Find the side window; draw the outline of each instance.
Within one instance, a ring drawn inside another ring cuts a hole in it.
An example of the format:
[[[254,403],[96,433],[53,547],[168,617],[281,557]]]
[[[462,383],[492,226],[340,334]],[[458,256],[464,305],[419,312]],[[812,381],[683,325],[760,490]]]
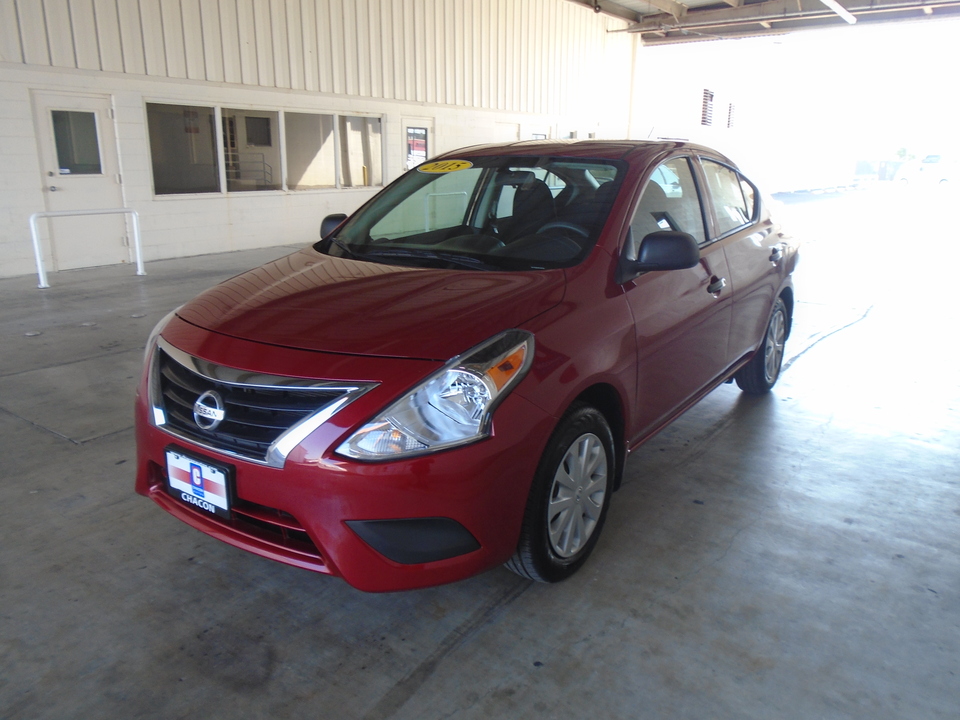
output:
[[[723,234],[749,223],[754,216],[755,195],[751,186],[742,179],[737,172],[714,161],[703,159],[702,164],[713,201],[718,227],[718,234]],[[745,194],[745,188],[750,188],[749,201]]]
[[[706,241],[701,203],[688,158],[672,158],[656,168],[644,190],[638,207],[631,224],[634,247],[627,249],[628,257],[635,260],[637,248],[644,237],[653,232],[668,230],[687,232],[700,244]]]
[[[756,204],[757,192],[752,184],[742,176],[740,176],[740,183],[746,202],[748,216],[752,221],[756,216]]]

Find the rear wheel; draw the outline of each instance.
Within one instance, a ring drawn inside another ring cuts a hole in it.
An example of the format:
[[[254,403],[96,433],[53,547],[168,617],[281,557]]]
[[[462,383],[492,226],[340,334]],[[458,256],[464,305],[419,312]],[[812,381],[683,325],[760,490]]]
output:
[[[748,394],[760,395],[770,391],[778,379],[781,370],[788,325],[787,309],[781,297],[776,302],[761,346],[751,360],[736,373],[735,379],[741,390]]]
[[[505,566],[523,577],[542,582],[557,582],[567,578],[581,567],[597,543],[609,506],[615,472],[615,458],[612,432],[604,416],[593,407],[581,405],[573,408],[561,421],[550,440],[539,465],[528,500],[517,550]]]

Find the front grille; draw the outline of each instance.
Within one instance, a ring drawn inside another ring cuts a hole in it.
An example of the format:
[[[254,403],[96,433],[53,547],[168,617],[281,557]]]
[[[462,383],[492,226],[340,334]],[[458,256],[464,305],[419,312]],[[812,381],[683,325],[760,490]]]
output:
[[[367,387],[248,373],[197,360],[161,342],[154,367],[153,398],[157,423],[174,434],[216,450],[262,462],[268,460],[268,451],[274,443],[298,423],[319,413],[347,395],[355,396]],[[209,391],[215,392],[222,401],[223,419],[211,429],[202,428],[196,421],[194,407],[200,396]]]
[[[231,511],[232,525],[237,529],[295,553],[301,554],[322,562],[322,556],[309,536],[294,516],[283,511],[238,499]]]

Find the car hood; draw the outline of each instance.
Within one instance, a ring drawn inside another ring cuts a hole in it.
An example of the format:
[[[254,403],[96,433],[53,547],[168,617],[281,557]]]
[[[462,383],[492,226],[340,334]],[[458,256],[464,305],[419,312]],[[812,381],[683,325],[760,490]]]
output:
[[[446,361],[503,330],[513,328],[558,304],[563,298],[566,277],[561,269],[523,272],[462,271],[395,266],[331,257],[308,248],[237,276],[201,294],[178,310],[178,316],[193,325],[226,335],[274,345],[335,353],[411,358]]]

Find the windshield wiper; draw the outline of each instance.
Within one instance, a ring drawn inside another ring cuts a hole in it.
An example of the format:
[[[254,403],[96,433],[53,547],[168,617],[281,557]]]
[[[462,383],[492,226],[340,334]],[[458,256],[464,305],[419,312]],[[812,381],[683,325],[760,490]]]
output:
[[[357,260],[363,260],[364,256],[351,249],[344,243],[338,240],[336,236],[331,236],[327,238],[331,243],[335,244],[350,257]]]
[[[364,259],[377,258],[419,258],[435,260],[472,269],[496,270],[500,268],[482,259],[448,253],[442,253],[424,249],[385,249],[381,250],[370,250],[363,255]]]

